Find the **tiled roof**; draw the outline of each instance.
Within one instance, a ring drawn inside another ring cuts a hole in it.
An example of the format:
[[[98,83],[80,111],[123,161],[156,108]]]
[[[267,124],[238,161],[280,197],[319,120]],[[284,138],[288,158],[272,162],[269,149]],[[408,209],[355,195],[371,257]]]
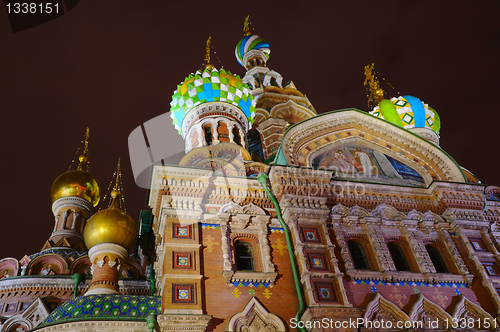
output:
[[[54,310],[46,319],[41,326],[50,325],[71,321],[92,320],[144,320],[149,314],[153,314],[157,315],[161,313],[161,298],[157,296],[112,295],[110,294],[94,294],[96,295],[81,296],[66,302]]]

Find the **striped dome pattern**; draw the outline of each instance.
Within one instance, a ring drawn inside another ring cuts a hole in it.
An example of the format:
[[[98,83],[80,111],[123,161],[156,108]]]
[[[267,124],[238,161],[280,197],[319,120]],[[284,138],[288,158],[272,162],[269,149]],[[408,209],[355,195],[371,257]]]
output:
[[[247,85],[243,83],[240,77],[222,69],[219,72],[215,67],[212,70],[206,69],[197,72],[188,76],[183,83],[179,84],[174,92],[170,106],[171,116],[174,125],[180,134],[182,134],[182,122],[185,116],[192,108],[204,103],[217,101],[224,102],[235,106],[242,110],[252,125],[256,110],[254,98],[250,90]]]
[[[244,67],[243,60],[244,55],[248,52],[254,49],[263,51],[268,60],[269,58],[270,50],[269,45],[263,38],[257,35],[247,35],[240,40],[236,46],[235,53],[238,62]]]
[[[385,99],[369,113],[377,117],[382,118],[406,129],[415,128],[428,128],[439,134],[441,123],[438,113],[432,108],[425,104],[419,99],[409,95],[405,95],[397,98]]]

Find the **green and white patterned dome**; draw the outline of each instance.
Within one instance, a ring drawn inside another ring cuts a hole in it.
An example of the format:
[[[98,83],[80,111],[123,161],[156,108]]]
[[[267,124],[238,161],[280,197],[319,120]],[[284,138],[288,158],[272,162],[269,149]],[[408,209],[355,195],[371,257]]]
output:
[[[204,103],[213,102],[224,102],[237,107],[243,112],[252,125],[256,110],[254,98],[251,93],[251,91],[238,75],[234,75],[229,71],[222,69],[220,71],[215,68],[206,68],[202,71],[199,71],[186,77],[183,83],[179,84],[172,97],[171,108],[171,117],[176,128],[182,136],[182,123],[184,118],[189,111],[195,107]]]
[[[439,134],[441,123],[438,113],[431,107],[424,103],[419,99],[412,96],[406,95],[396,98],[384,99],[369,113],[383,119],[384,119],[406,129],[417,128],[427,128]]]

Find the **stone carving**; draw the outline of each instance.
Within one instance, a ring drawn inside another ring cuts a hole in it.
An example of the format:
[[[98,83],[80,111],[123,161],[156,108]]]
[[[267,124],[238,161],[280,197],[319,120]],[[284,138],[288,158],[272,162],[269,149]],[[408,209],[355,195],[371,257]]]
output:
[[[374,299],[369,303],[363,316],[365,321],[377,322],[381,322],[381,320],[388,321],[392,322],[394,327],[399,322],[409,322],[410,318],[401,310],[393,303],[389,301],[383,297],[377,292]]]
[[[416,322],[422,322],[422,329],[434,329],[447,330],[446,321],[451,322],[453,317],[450,315],[438,305],[431,301],[421,294],[419,294],[419,298],[413,305],[409,315],[411,321]]]
[[[484,329],[484,322],[490,322],[490,324],[494,324],[495,319],[483,309],[481,307],[467,299],[462,293],[460,296],[460,301],[456,305],[453,313],[453,317],[459,321],[464,318],[467,323],[471,317],[474,324],[474,329]]]
[[[276,315],[271,313],[260,303],[256,297],[252,297],[252,298],[245,307],[242,312],[235,314],[230,320],[227,325],[227,331],[256,332],[266,331],[267,332],[277,332],[286,331],[287,329],[282,320]]]

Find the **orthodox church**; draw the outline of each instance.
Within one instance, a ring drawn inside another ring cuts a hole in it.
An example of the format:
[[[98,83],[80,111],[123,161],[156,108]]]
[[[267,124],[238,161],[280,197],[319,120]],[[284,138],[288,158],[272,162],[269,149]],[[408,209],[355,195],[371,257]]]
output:
[[[184,142],[185,155],[178,164],[157,163],[147,167],[150,175],[148,205],[135,222],[126,212],[121,195],[121,174],[118,166],[114,186],[105,193],[87,168],[88,132],[77,169],[62,174],[54,182],[51,191],[55,221],[52,234],[39,252],[19,259],[0,259],[0,331],[302,331],[343,331],[500,330],[500,195],[500,187],[484,185],[472,173],[456,163],[439,145],[441,121],[437,111],[413,95],[389,97],[381,87],[373,65],[365,67],[365,81],[373,108],[368,112],[350,108],[318,114],[309,99],[291,81],[285,82],[280,74],[267,66],[271,50],[265,39],[251,32],[247,19],[243,38],[236,44],[235,57],[246,71],[243,78],[211,64],[209,38],[204,67],[187,76],[173,93],[170,112],[172,122]],[[108,208],[95,211],[100,200],[110,196]],[[132,163],[135,176],[143,172]]]

